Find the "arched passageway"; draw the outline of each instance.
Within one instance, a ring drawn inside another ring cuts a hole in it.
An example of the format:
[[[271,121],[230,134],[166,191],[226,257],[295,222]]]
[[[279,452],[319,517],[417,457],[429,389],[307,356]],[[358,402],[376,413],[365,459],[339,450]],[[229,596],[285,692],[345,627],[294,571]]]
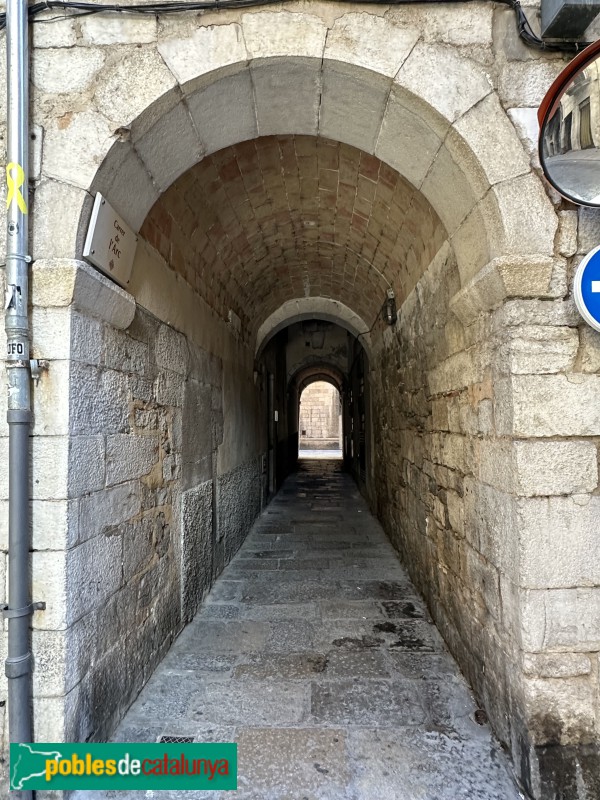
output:
[[[299,457],[309,457],[317,451],[321,457],[342,457],[343,436],[342,417],[342,406],[340,392],[335,385],[317,376],[307,384],[303,386],[299,403]]]
[[[146,526],[149,533],[143,550],[123,542],[126,568],[122,588],[140,595],[146,585],[153,593],[137,611],[143,621],[130,644],[132,656],[142,659],[149,675],[181,626],[192,620],[217,577],[239,549],[260,509],[272,502],[296,464],[299,442],[298,411],[301,388],[318,373],[329,372],[343,393],[344,463],[402,551],[420,588],[451,614],[437,617],[447,635],[463,635],[464,614],[451,606],[453,596],[480,591],[441,549],[428,550],[444,529],[436,504],[427,497],[435,480],[437,501],[470,465],[452,463],[452,455],[435,453],[436,439],[428,436],[433,404],[449,385],[445,371],[455,343],[448,339],[458,324],[451,319],[448,301],[461,290],[460,270],[448,230],[423,193],[379,158],[347,144],[318,137],[294,134],[260,137],[219,150],[186,171],[158,197],[141,225],[139,246],[129,289],[138,301],[133,322],[119,338],[127,359],[127,392],[133,411],[133,427],[118,440],[139,448],[153,444],[147,462],[159,462],[149,471],[140,467],[143,491],[131,530]],[[96,736],[108,733],[122,712],[115,702],[88,718]],[[139,685],[120,686],[121,709],[135,698]],[[317,488],[315,508],[326,514],[332,500]],[[472,545],[460,544],[460,530],[448,533],[466,553]],[[472,379],[484,380],[483,365],[474,365]],[[449,477],[427,475],[437,463]],[[123,604],[125,621],[135,613],[135,605]],[[413,453],[420,443],[427,453],[420,462]],[[146,357],[134,360],[141,342]],[[115,454],[115,470],[122,460]]]
[[[566,267],[553,248],[558,219],[481,64],[461,51],[424,41],[389,18],[349,13],[332,22],[297,10],[252,12],[216,25],[166,28],[155,38],[117,54],[98,53],[100,67],[88,87],[94,110],[61,97],[62,115],[47,121],[43,177],[35,204],[46,212],[34,230],[34,301],[39,319],[56,318],[70,347],[41,390],[51,393],[62,380],[70,396],[68,419],[39,417],[46,460],[65,464],[66,479],[33,513],[58,515],[62,539],[34,558],[34,574],[43,599],[46,575],[64,575],[65,592],[43,617],[41,634],[78,655],[76,664],[53,682],[41,676],[36,698],[40,739],[96,740],[108,736],[244,540],[253,522],[295,466],[297,391],[307,373],[318,368],[337,375],[343,390],[345,461],[423,595],[439,629],[486,710],[497,735],[510,748],[524,784],[539,794],[538,756],[547,757],[544,748],[590,742],[596,725],[583,701],[571,715],[559,702],[563,677],[545,681],[546,649],[538,592],[564,589],[554,563],[546,564],[536,521],[542,497],[593,493],[598,478],[591,447],[566,440],[578,434],[577,419],[533,410],[522,398],[554,372],[536,346],[539,326],[554,328],[558,368],[574,366],[577,334],[561,299]],[[90,192],[100,190],[140,235],[131,279],[123,291],[78,260],[89,219]],[[582,467],[564,484],[554,482],[546,466],[565,444],[579,446]],[[591,697],[594,679],[586,671],[575,690]],[[144,92],[132,92],[129,74],[145,73]],[[482,123],[494,129],[497,146],[481,135]],[[575,570],[569,587],[586,584],[583,572]],[[524,346],[515,332],[527,322]],[[375,29],[378,47],[364,48]],[[119,667],[125,657],[132,666],[124,676]],[[82,130],[95,133],[80,147]]]

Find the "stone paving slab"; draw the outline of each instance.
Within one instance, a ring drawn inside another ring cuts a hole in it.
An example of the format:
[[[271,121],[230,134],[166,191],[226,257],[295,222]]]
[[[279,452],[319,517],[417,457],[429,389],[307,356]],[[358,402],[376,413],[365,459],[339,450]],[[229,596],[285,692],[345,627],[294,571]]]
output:
[[[263,796],[289,797],[298,795],[298,790],[318,798],[345,798],[346,787],[352,777],[346,755],[346,732],[340,729],[305,728],[301,729],[263,729],[253,728],[238,731],[238,743],[241,759],[244,763],[244,777],[239,785]],[[271,754],[265,759],[265,753]]]
[[[433,652],[444,647],[441,637],[433,625],[423,620],[399,620],[391,621],[378,619],[373,620],[348,619],[350,620],[329,620],[322,622],[315,638],[316,649],[327,648],[360,649],[374,647],[388,651],[400,650],[414,652]]]
[[[291,581],[279,579],[277,583],[268,583],[253,579],[246,582],[242,590],[242,602],[247,603],[259,603],[263,604],[274,603],[304,602],[321,599],[331,599],[339,596],[340,589],[334,582],[326,583],[314,581]]]
[[[316,631],[315,624],[305,620],[297,619],[299,620],[289,620],[275,621],[270,624],[270,635],[264,649],[268,651],[281,652],[287,652],[312,649]]]
[[[238,559],[235,566],[235,569],[232,568],[229,573],[230,577],[236,573],[242,573],[245,571],[250,571],[255,572],[269,570],[277,570],[281,568],[279,562],[282,560],[278,558],[276,559],[263,560],[249,559]]]
[[[487,726],[475,722],[476,702],[377,521],[369,513],[352,480],[341,472],[341,462],[304,461],[254,526],[243,547],[219,579],[194,620],[185,628],[113,736],[116,741],[156,741],[161,735],[193,736],[196,741],[237,741],[240,785],[236,792],[76,792],[74,800],[264,800],[516,800],[521,796],[512,780],[506,757]]]
[[[242,682],[203,682],[198,692],[191,697],[187,705],[187,715],[191,720],[229,725],[246,724],[290,726],[307,720],[310,700],[310,689],[309,685],[281,680],[275,683],[258,682],[249,680]]]
[[[201,649],[214,654],[221,654],[258,651],[263,649],[272,632],[270,625],[264,622],[259,622],[251,620],[225,620],[196,618],[188,628],[189,636],[179,645],[178,649],[195,652]]]
[[[242,588],[242,582],[238,581],[226,580],[223,578],[216,583],[211,592],[211,601],[230,602],[238,600],[241,594]]]
[[[290,604],[283,603],[279,604],[259,605],[261,604],[247,604],[240,608],[240,613],[245,619],[266,620],[274,623],[280,620],[289,620],[300,619],[307,620],[320,618],[319,610],[316,604],[312,603],[302,603]]]
[[[452,676],[462,679],[460,672],[456,663],[445,654],[417,652],[410,652],[397,650],[386,654],[386,660],[393,673],[402,678],[421,680],[446,681]]]
[[[240,609],[238,606],[230,605],[223,603],[214,603],[212,604],[207,604],[202,610],[202,618],[206,620],[209,619],[226,619],[228,620],[240,618]]]
[[[329,659],[320,653],[308,651],[298,653],[274,654],[268,654],[248,659],[243,663],[236,666],[234,670],[234,678],[239,679],[248,678],[258,680],[280,679],[287,680],[293,679],[304,680],[325,672],[329,665]]]
[[[161,670],[175,670],[202,672],[208,673],[221,672],[231,672],[238,659],[238,654],[232,655],[227,655],[202,652],[196,648],[186,652],[179,648],[176,652],[171,651],[163,661],[161,665]]]
[[[331,600],[333,601],[320,601],[318,604],[322,620],[332,620],[355,619],[359,620],[374,619],[381,619],[385,617],[384,611],[380,604],[372,600],[358,601]]]
[[[392,672],[383,654],[375,650],[371,650],[355,652],[346,650],[328,651],[325,657],[325,667],[323,671],[323,677],[328,679],[337,678],[364,678],[371,679],[391,677]]]
[[[348,735],[349,753],[357,773],[355,785],[361,800],[378,800],[397,797],[403,800],[502,800],[519,797],[502,760],[492,748],[485,748],[463,741],[458,741],[442,733],[405,730],[400,737],[394,730],[351,730]]]
[[[396,727],[412,726],[427,723],[427,711],[425,707],[423,687],[418,682],[400,681],[369,680],[355,678],[332,681],[314,682],[311,687],[311,717],[314,722],[348,726],[363,726]]]

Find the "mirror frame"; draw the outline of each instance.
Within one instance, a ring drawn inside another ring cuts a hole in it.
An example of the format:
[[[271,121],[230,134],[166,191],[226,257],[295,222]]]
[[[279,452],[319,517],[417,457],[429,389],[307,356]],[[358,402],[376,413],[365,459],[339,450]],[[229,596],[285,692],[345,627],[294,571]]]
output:
[[[542,152],[543,136],[542,136],[545,124],[554,113],[566,89],[573,79],[600,55],[600,39],[587,47],[573,59],[557,77],[549,88],[538,109],[538,120],[539,126],[538,149],[539,159],[542,170],[546,179],[560,195],[571,202],[581,206],[600,208],[600,202],[592,203],[570,195],[555,183],[546,168]]]

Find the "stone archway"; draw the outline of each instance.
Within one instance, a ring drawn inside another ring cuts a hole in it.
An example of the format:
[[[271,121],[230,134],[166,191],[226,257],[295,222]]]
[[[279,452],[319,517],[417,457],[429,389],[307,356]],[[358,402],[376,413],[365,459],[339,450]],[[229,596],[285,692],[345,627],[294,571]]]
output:
[[[315,382],[328,382],[335,388],[341,391],[344,383],[342,374],[336,369],[326,364],[318,364],[313,366],[303,368],[299,372],[294,375],[293,379],[297,384],[300,392]]]
[[[89,519],[96,474],[74,480],[86,448],[118,478],[121,453],[135,431],[135,469],[133,496],[111,484],[117,527],[140,514],[138,482],[157,495],[185,464],[181,502],[188,519],[211,521],[215,506],[241,485],[253,486],[252,510],[260,506],[260,446],[248,432],[251,413],[258,412],[262,359],[276,375],[275,339],[288,323],[305,319],[335,320],[355,335],[366,334],[378,310],[376,299],[330,291],[304,296],[295,288],[243,319],[244,302],[237,308],[195,296],[184,273],[165,269],[151,240],[142,241],[131,293],[139,305],[132,325],[133,299],[78,262],[93,191],[101,190],[137,231],[142,230],[150,212],[188,172],[225,149],[268,137],[309,137],[354,147],[394,171],[437,218],[446,237],[407,281],[400,270],[372,272],[378,299],[388,285],[395,289],[400,314],[395,329],[381,323],[367,338],[371,370],[359,375],[377,405],[378,486],[395,486],[371,498],[428,601],[443,633],[484,703],[499,735],[512,746],[517,763],[525,765],[534,745],[554,745],[552,722],[561,721],[561,745],[590,740],[594,727],[583,701],[574,713],[560,705],[565,680],[545,681],[538,594],[585,584],[585,570],[577,568],[566,588],[555,563],[546,565],[535,513],[548,495],[559,495],[547,509],[549,524],[566,515],[579,530],[583,511],[568,495],[582,492],[594,506],[594,447],[567,438],[597,432],[554,412],[548,391],[576,391],[560,370],[574,365],[574,321],[559,299],[566,293],[565,261],[553,251],[558,219],[481,64],[445,44],[421,41],[418,30],[377,15],[351,12],[332,18],[320,13],[256,11],[221,17],[216,25],[177,20],[161,28],[160,35],[130,39],[114,52],[103,46],[70,51],[66,61],[87,66],[49,113],[44,103],[57,89],[43,71],[56,56],[45,50],[33,73],[46,134],[41,180],[34,205],[34,303],[60,311],[70,351],[56,351],[68,365],[48,379],[71,393],[70,421],[49,420],[43,430],[68,466],[63,499],[82,501],[89,517],[69,517],[64,502],[64,550],[56,556],[58,573],[72,576],[98,552],[77,531]],[[131,698],[153,662],[143,659],[144,647],[159,655],[200,600],[206,584],[180,604],[185,613],[159,620],[162,639],[131,641],[128,653],[140,662],[141,677],[100,723],[95,710],[105,691],[111,662],[82,665],[57,688],[42,686],[37,707],[50,709],[68,736],[103,735]],[[212,440],[201,460],[176,448],[184,408],[210,416]],[[557,358],[535,349],[537,331],[526,333],[523,347],[535,350],[523,373],[516,327],[552,326]],[[49,620],[69,647],[79,642],[79,615],[65,609]],[[245,532],[236,507],[224,505],[234,534],[208,572],[214,576]],[[173,560],[201,561],[206,551],[187,537],[173,545]],[[580,676],[566,688],[586,698],[594,691],[593,678]],[[114,429],[88,424],[90,413],[104,407]],[[563,483],[548,482],[549,465],[563,458]],[[243,420],[244,435],[238,441],[222,420]],[[527,391],[538,388],[542,411],[527,404]],[[359,265],[366,275],[377,254],[369,252]],[[171,452],[152,459],[164,436]],[[33,565],[43,588],[44,556]],[[67,707],[80,709],[77,724],[67,718]],[[535,768],[525,767],[522,779],[536,781]],[[204,486],[210,474],[222,479],[217,488]],[[151,427],[154,411],[164,427],[160,434]],[[67,597],[75,594],[78,585],[69,577]],[[106,599],[100,592],[90,599],[100,608]],[[527,550],[527,568],[514,554]],[[197,586],[192,570],[182,583]],[[174,521],[164,519],[156,538]],[[142,87],[131,78],[143,73]],[[542,464],[535,476],[528,465]],[[242,407],[252,397],[253,412]]]
[[[322,351],[318,354],[305,356],[301,361],[293,357],[289,359],[289,367],[287,373],[287,392],[289,397],[290,413],[294,424],[294,428],[298,435],[298,442],[294,441],[293,446],[295,450],[300,451],[300,440],[302,433],[302,427],[300,423],[300,411],[302,394],[310,385],[316,382],[327,383],[337,391],[340,405],[340,412],[339,431],[341,456],[344,451],[344,443],[343,438],[345,421],[344,416],[348,411],[348,398],[347,393],[350,375],[348,371],[348,364],[344,362],[344,352],[340,353],[339,348],[331,347],[326,351]],[[352,463],[348,460],[347,466],[352,468]],[[341,328],[339,324],[335,327]]]
[[[332,322],[344,328],[350,333],[356,337],[360,336],[368,352],[370,336],[367,324],[354,312],[338,300],[319,297],[303,298],[301,297],[284,303],[270,316],[263,323],[258,330],[256,337],[256,351],[259,356],[272,337],[285,327],[306,319],[317,319]]]
[[[86,189],[102,191],[137,229],[158,197],[181,173],[215,150],[260,136],[293,133],[320,136],[344,142],[378,156],[419,188],[440,215],[457,253],[463,286],[486,264],[497,257],[529,256],[537,260],[551,256],[556,219],[537,177],[533,175],[516,133],[497,99],[484,69],[450,48],[418,43],[418,32],[369,15],[349,12],[330,27],[320,17],[291,11],[243,13],[239,22],[197,28],[183,37],[175,25],[156,42],[129,49],[114,61],[100,53],[101,73],[90,76],[97,111],[74,112],[48,132],[43,171],[48,180],[39,187],[39,204],[53,190],[63,197],[63,206],[76,213],[80,232],[87,224]],[[76,220],[62,221],[63,238],[43,237],[57,221],[50,207],[42,230],[38,229],[37,245],[46,255],[69,256],[78,252]],[[145,74],[144,90],[132,92],[128,75]],[[495,145],[491,147],[482,131],[486,127],[495,129]],[[531,223],[525,233],[519,225],[525,210]],[[381,45],[376,55],[370,43],[376,34]],[[112,142],[111,132],[116,130],[123,141]]]

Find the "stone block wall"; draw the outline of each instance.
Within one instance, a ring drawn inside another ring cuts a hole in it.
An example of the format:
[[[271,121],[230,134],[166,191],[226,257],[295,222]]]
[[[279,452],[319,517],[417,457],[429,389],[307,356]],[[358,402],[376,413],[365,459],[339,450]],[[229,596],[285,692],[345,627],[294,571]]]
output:
[[[577,796],[583,784],[591,797],[600,791],[598,750],[586,755],[586,746],[599,741],[600,711],[598,700],[600,574],[596,560],[599,519],[597,436],[600,430],[594,409],[599,377],[589,371],[589,358],[600,351],[600,336],[581,324],[570,299],[562,300],[511,300],[491,316],[498,343],[495,415],[498,434],[510,439],[502,454],[482,453],[481,466],[485,479],[504,501],[505,513],[511,514],[519,547],[513,552],[518,579],[510,589],[519,605],[522,682],[519,709],[513,716],[513,747],[515,758],[528,761],[531,791],[544,797],[550,786],[560,785],[566,796]],[[489,468],[490,457],[496,464],[492,475]]]
[[[324,447],[338,447],[340,436],[340,399],[338,390],[332,385],[323,381],[319,381],[309,385],[303,392],[300,399],[300,417],[299,421],[300,441],[300,447],[310,447],[312,441],[325,442]]]
[[[260,454],[235,464],[220,452],[228,429],[223,419],[230,365],[136,304],[131,297],[84,263],[37,261],[33,274],[33,355],[50,359],[50,367],[37,388],[33,446],[33,598],[47,601],[47,609],[33,617],[35,737],[41,741],[106,739],[186,622],[190,620],[215,579],[239,547],[261,506]],[[0,485],[1,581],[5,585],[7,497],[6,472]],[[251,429],[257,424],[250,405],[245,425]],[[0,701],[6,698],[5,680],[0,684]],[[0,435],[2,457],[8,440]],[[243,424],[232,415],[229,425]]]
[[[510,748],[522,783],[535,797],[552,797],[558,785],[569,798],[578,796],[572,777],[577,774],[588,792],[597,791],[597,750],[583,751],[598,739],[600,716],[598,701],[598,597],[600,581],[595,557],[599,515],[596,394],[598,377],[588,371],[600,347],[600,336],[580,325],[571,300],[561,297],[566,285],[551,275],[544,291],[540,283],[539,297],[519,298],[516,284],[495,307],[485,311],[477,283],[458,293],[459,280],[452,252],[444,246],[402,308],[395,330],[383,330],[370,376],[375,400],[375,449],[382,455],[375,460],[374,503],[387,530],[432,610],[435,621],[487,711],[497,734]],[[550,273],[567,274],[560,259]],[[524,269],[521,287],[532,277]]]
[[[260,457],[232,469],[226,474],[218,477],[216,483],[216,499],[218,510],[217,535],[220,546],[215,556],[213,572],[218,575],[240,547],[252,522],[261,510],[262,482]]]
[[[84,342],[89,350],[71,364],[71,411],[70,473],[75,476],[93,451],[98,456],[92,470],[93,482],[79,485],[73,499],[79,513],[69,552],[67,624],[91,632],[96,644],[85,649],[91,664],[78,670],[82,678],[77,691],[77,729],[67,733],[78,740],[105,738],[167,650],[181,625],[181,552],[179,511],[182,462],[182,433],[184,400],[190,359],[185,337],[137,308],[132,324],[124,331],[80,315],[73,336],[74,349]],[[75,561],[84,565],[81,571],[73,568]],[[75,646],[78,633],[71,634]],[[117,667],[125,661],[127,669]]]

